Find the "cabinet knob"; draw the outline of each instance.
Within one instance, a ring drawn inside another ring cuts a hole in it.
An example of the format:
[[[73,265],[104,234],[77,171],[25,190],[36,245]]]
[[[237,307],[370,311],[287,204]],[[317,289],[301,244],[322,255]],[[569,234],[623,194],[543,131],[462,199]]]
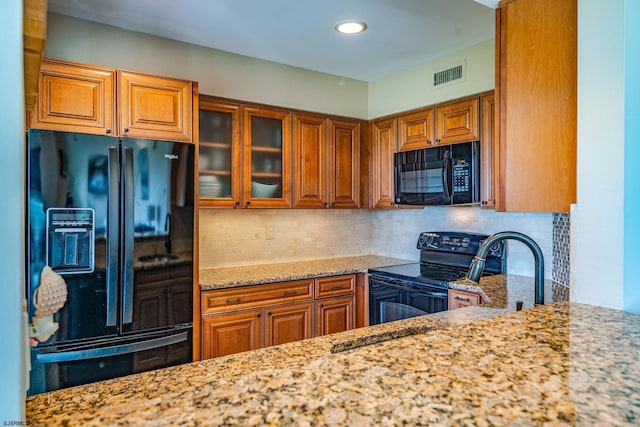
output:
[[[248,201],[247,200],[246,205],[250,205],[250,201]]]
[[[269,312],[267,313],[269,317],[270,316],[272,315],[272,312]]]
[[[238,202],[237,200],[235,203],[235,206],[239,206],[240,204],[239,200]]]
[[[106,134],[110,134],[111,132],[111,130],[110,129],[106,129],[105,132]]]
[[[432,142],[429,138],[427,141],[428,146],[429,145],[433,144],[432,143]]]
[[[325,202],[322,204],[326,207],[329,205],[327,204],[329,203]]]
[[[483,205],[487,205],[487,201],[482,201],[481,204]]]
[[[331,206],[336,206],[336,202],[334,202],[336,201],[332,202]]]
[[[128,128],[124,128],[124,133],[126,133],[130,130]]]
[[[438,138],[437,137],[435,141],[437,142],[435,143],[438,143],[440,142],[440,139]]]
[[[324,306],[324,304],[320,304],[320,308],[323,308]]]
[[[259,318],[261,317],[261,313],[259,313],[255,316]]]

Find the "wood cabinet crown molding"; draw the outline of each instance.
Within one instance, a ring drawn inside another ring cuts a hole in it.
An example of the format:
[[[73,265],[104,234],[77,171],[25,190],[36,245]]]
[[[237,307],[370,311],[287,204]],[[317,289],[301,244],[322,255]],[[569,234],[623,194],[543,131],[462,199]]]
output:
[[[39,73],[46,37],[47,13],[47,0],[24,0],[23,5],[23,58],[24,88],[25,98],[24,102],[26,111],[33,111],[36,106],[36,102],[38,91],[38,83]]]

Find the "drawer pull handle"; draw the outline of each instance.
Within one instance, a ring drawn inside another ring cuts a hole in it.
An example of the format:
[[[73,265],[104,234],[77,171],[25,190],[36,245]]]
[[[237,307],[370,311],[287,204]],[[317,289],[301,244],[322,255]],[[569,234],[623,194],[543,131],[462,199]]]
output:
[[[455,300],[471,302],[470,298],[462,298],[458,296],[455,296],[454,298]]]
[[[284,296],[290,296],[297,295],[297,290],[292,290],[294,291],[284,291]]]
[[[226,302],[226,304],[232,304],[236,303],[236,304],[241,302],[241,298],[237,298],[232,300],[231,299],[227,299]]]
[[[343,285],[331,285],[330,289],[333,290],[338,290],[343,288]]]

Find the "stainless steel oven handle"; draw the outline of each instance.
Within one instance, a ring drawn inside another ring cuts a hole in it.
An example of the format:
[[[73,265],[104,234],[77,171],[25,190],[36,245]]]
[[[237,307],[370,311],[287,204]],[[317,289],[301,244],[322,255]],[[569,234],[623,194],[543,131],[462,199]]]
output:
[[[114,356],[153,349],[183,342],[188,339],[188,334],[186,331],[171,336],[151,339],[146,341],[138,342],[94,349],[69,351],[65,352],[47,353],[36,354],[36,361],[40,363],[56,363]]]

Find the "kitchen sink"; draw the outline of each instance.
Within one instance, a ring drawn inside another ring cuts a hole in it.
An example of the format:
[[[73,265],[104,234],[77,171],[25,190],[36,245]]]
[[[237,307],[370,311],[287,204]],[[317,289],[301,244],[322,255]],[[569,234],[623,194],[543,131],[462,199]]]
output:
[[[141,262],[149,263],[154,262],[166,262],[178,259],[179,258],[177,255],[167,254],[156,254],[152,255],[147,255],[139,257],[138,260]]]

